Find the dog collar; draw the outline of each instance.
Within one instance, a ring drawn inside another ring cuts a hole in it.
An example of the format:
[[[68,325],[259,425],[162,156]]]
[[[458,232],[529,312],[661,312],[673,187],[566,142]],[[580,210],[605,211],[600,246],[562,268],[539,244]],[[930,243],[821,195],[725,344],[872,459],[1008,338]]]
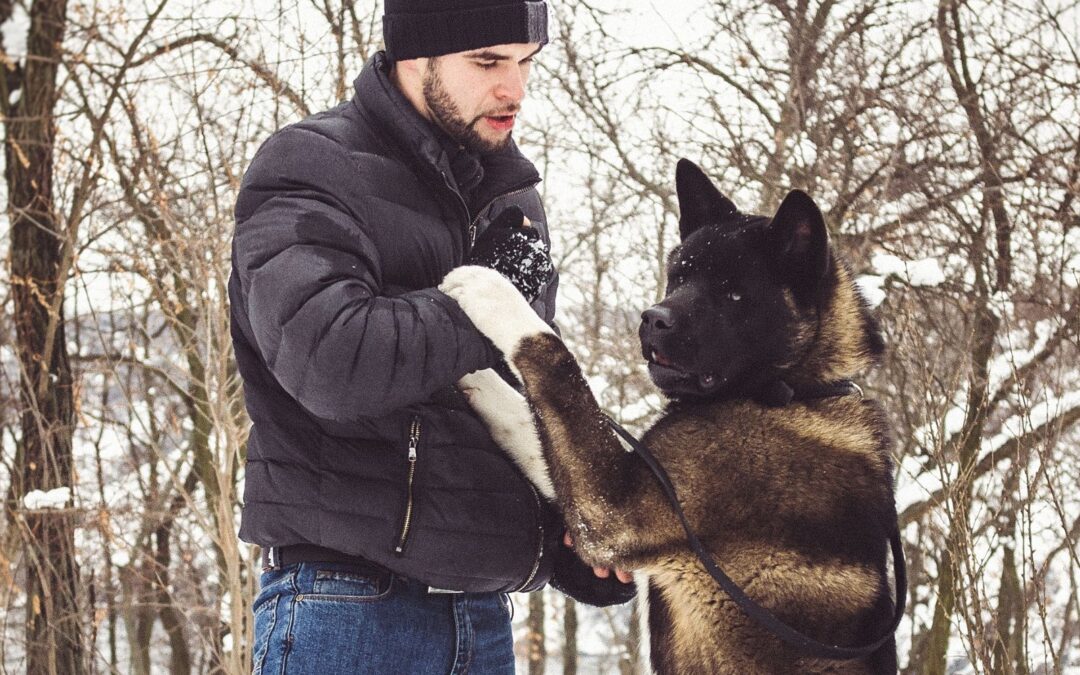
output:
[[[758,397],[758,401],[769,407],[784,407],[795,401],[807,401],[846,396],[858,393],[860,400],[864,395],[862,388],[850,380],[842,380],[837,382],[802,385],[793,387],[783,380],[779,379],[763,387]]]

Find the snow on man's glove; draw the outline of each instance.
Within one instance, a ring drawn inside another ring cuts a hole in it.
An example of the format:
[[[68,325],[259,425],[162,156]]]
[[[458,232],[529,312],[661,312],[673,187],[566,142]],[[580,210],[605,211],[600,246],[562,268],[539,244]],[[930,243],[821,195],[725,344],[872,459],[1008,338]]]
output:
[[[500,212],[474,244],[468,260],[469,264],[484,266],[495,270],[511,281],[530,304],[537,298],[541,290],[552,277],[554,268],[546,246],[541,240],[539,232],[535,228],[524,225],[524,214],[518,206],[511,206]]]

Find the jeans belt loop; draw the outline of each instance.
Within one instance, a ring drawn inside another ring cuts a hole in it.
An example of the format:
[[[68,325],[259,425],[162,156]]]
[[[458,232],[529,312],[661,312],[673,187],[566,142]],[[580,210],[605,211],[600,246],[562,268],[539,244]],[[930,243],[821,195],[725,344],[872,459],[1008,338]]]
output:
[[[277,560],[278,557],[275,553],[275,547],[266,547],[266,555],[265,564],[262,569],[264,572],[272,570],[278,567]]]

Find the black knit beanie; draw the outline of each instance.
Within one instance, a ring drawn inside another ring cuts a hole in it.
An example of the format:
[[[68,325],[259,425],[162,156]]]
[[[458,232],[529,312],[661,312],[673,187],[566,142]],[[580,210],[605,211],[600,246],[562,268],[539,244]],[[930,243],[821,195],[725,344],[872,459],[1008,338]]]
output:
[[[385,0],[385,11],[383,19],[383,34],[387,58],[392,61],[437,56],[502,44],[547,43],[547,4],[542,0]]]

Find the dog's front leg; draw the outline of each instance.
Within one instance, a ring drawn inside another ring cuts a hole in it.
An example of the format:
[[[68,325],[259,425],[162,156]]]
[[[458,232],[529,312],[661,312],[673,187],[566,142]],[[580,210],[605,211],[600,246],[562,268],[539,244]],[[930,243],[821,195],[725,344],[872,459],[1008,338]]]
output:
[[[555,500],[555,495],[532,413],[524,397],[490,368],[464,375],[457,384],[472,407],[484,422],[496,443],[511,457],[526,477],[547,500]]]
[[[580,556],[591,565],[633,569],[648,563],[648,559],[682,537],[676,519],[643,464],[626,452],[608,426],[574,357],[556,335],[530,308],[511,283],[490,269],[464,266],[451,272],[439,288],[456,300],[481,332],[488,336],[504,355],[524,386],[526,399],[532,408],[554,490]]]

